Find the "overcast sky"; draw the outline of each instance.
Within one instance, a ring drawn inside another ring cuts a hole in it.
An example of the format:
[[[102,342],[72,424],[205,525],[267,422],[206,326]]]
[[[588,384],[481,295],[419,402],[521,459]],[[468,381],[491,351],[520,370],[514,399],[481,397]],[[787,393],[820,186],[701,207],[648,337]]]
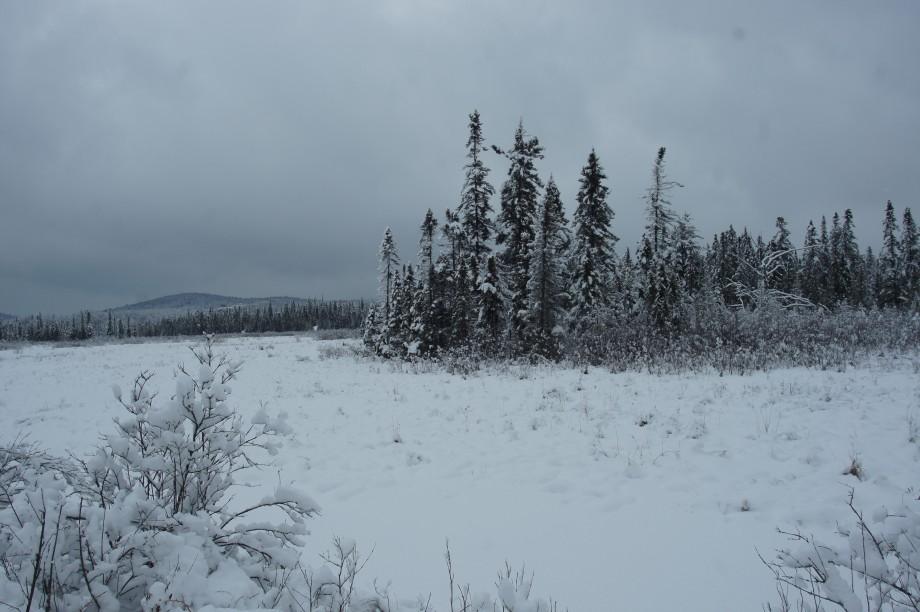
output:
[[[103,308],[187,290],[246,296],[278,295],[350,297],[373,296],[377,248],[385,225],[391,225],[405,261],[414,259],[423,212],[457,206],[469,112],[478,107],[489,143],[509,145],[519,117],[547,149],[539,171],[554,174],[571,213],[580,168],[594,146],[608,175],[619,252],[638,242],[645,189],[657,147],[667,145],[670,177],[686,185],[672,197],[676,208],[691,213],[705,239],[730,224],[770,235],[776,215],[786,216],[798,243],[809,218],[853,208],[861,245],[879,243],[883,202],[891,198],[898,209],[920,206],[920,3],[915,0],[587,2],[398,0],[289,2],[7,2],[0,3],[0,310],[17,314]],[[507,171],[502,159],[487,156],[496,189]]]

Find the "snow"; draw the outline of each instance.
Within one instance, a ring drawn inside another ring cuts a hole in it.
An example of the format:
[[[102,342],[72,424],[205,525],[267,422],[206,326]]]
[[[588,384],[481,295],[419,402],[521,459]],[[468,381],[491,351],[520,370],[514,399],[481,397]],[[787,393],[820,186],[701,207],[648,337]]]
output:
[[[909,423],[918,408],[917,358],[878,357],[842,372],[790,368],[747,376],[614,374],[601,369],[579,370],[553,366],[506,366],[465,377],[449,375],[423,364],[394,364],[318,352],[321,346],[340,343],[285,336],[227,338],[218,349],[244,362],[227,402],[247,419],[271,425],[280,433],[278,455],[259,458],[271,464],[261,471],[240,473],[250,487],[238,491],[235,501],[242,508],[264,499],[286,499],[323,510],[307,522],[305,562],[315,565],[336,537],[371,558],[359,579],[368,588],[375,577],[404,599],[431,593],[433,607],[448,610],[443,546],[448,539],[457,580],[477,591],[498,591],[512,599],[516,586],[495,575],[506,562],[534,573],[533,594],[556,599],[572,612],[602,610],[758,610],[775,596],[773,577],[756,556],[790,544],[776,526],[833,540],[837,524],[851,520],[846,503],[850,487],[855,488],[855,504],[876,520],[914,498],[920,446],[910,441]],[[70,347],[32,346],[0,352],[0,441],[24,435],[57,454],[87,454],[124,414],[112,385],[130,385],[138,373],[148,369],[156,374],[148,385],[162,406],[176,390],[175,365],[187,359],[188,341]],[[855,457],[863,469],[862,481],[844,473]],[[229,584],[240,580],[219,570],[207,579]]]

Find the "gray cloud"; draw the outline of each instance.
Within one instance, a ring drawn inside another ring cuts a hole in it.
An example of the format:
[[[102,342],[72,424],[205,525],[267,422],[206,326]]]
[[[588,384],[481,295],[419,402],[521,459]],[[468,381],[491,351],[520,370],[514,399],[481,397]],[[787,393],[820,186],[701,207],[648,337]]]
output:
[[[518,119],[547,146],[541,172],[554,174],[571,211],[579,168],[595,146],[609,175],[620,250],[637,242],[642,222],[642,196],[656,147],[668,145],[670,175],[687,186],[673,197],[675,206],[692,214],[705,238],[731,223],[770,235],[776,215],[788,217],[799,240],[809,219],[852,207],[862,244],[877,244],[884,200],[909,207],[920,191],[920,174],[915,169],[920,130],[919,6],[914,0],[783,2],[452,2],[386,0],[379,2],[319,2],[9,3],[0,22],[0,312],[58,311],[104,307],[181,290],[210,291],[239,295],[275,294],[369,297],[374,291],[375,251],[385,225],[392,225],[405,260],[414,257],[418,224],[428,206],[439,212],[456,204],[461,185],[467,112],[479,108],[490,143],[508,144]],[[491,156],[493,184],[500,185],[506,164]]]

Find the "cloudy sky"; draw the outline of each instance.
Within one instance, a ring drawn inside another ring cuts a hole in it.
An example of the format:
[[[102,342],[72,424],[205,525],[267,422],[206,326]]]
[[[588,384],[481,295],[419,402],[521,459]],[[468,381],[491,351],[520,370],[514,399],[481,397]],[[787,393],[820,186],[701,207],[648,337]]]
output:
[[[670,176],[686,185],[673,199],[676,208],[691,213],[705,238],[733,223],[769,235],[776,215],[785,215],[799,241],[808,219],[852,207],[862,244],[878,244],[883,203],[920,207],[920,3],[915,0],[586,2],[401,0],[314,2],[14,2],[0,5],[0,311],[19,313],[98,309],[185,290],[235,295],[372,296],[375,289],[375,252],[384,227],[391,224],[405,260],[415,257],[418,224],[428,206],[439,212],[458,203],[469,111],[480,109],[489,143],[508,144],[519,119],[547,147],[540,171],[555,176],[571,212],[580,167],[593,146],[607,169],[620,251],[638,241],[642,222],[642,197],[657,146],[667,145]],[[500,185],[507,165],[490,154],[493,184]]]

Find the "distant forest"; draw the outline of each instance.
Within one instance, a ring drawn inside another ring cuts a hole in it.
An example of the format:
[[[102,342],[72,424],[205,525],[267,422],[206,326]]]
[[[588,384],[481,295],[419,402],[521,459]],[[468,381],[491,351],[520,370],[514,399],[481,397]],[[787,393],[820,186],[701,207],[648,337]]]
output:
[[[154,317],[108,312],[100,313],[82,312],[68,318],[43,317],[41,314],[0,323],[0,340],[19,341],[44,341],[85,340],[100,336],[119,338],[199,335],[203,333],[256,333],[306,331],[317,327],[321,329],[357,329],[366,315],[367,305],[364,301],[344,300],[335,301],[308,300],[301,303],[289,303],[277,306],[270,303],[265,307],[238,306],[216,309],[189,311],[181,315]]]
[[[799,247],[784,217],[777,217],[775,233],[767,239],[730,226],[703,245],[689,215],[677,213],[671,204],[682,185],[666,175],[666,148],[660,147],[650,165],[650,184],[644,196],[647,220],[638,244],[618,253],[607,179],[598,155],[592,149],[581,172],[572,220],[565,217],[562,196],[551,174],[545,181],[536,170],[544,147],[519,124],[510,148],[486,147],[480,113],[470,114],[465,179],[458,207],[446,210],[440,221],[429,208],[422,219],[416,261],[402,261],[392,232],[387,227],[379,250],[380,298],[370,309],[364,327],[364,344],[384,357],[437,356],[459,352],[479,356],[574,358],[596,362],[631,361],[677,355],[719,355],[776,351],[798,360],[834,343],[845,346],[917,345],[917,312],[920,300],[920,251],[916,226],[909,208],[898,214],[890,200],[880,207],[881,252],[859,248],[851,209],[809,222]],[[510,163],[498,195],[498,212],[493,215],[492,198],[496,195],[484,158],[489,151]]]

